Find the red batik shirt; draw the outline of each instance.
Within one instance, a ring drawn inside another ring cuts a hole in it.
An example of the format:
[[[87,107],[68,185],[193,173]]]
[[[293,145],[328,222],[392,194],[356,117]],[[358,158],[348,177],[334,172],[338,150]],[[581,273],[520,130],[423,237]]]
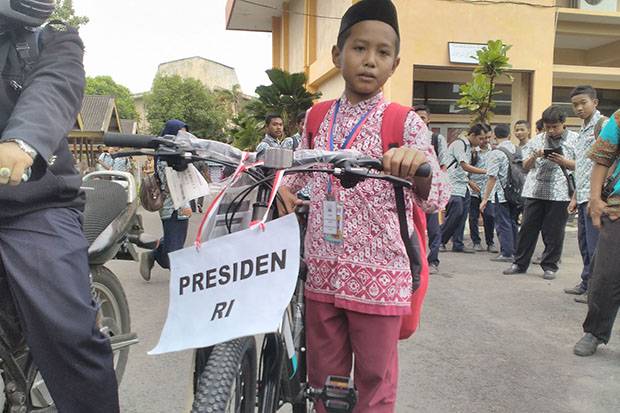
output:
[[[370,314],[389,315],[401,315],[410,313],[410,303],[412,279],[408,257],[401,238],[393,188],[390,183],[369,179],[350,189],[343,189],[338,180],[334,179],[332,192],[336,199],[344,204],[344,241],[341,245],[324,241],[322,203],[327,197],[328,175],[319,173],[288,175],[284,183],[295,193],[311,182],[311,202],[305,246],[305,260],[309,269],[305,292],[308,298],[317,301],[334,303],[337,307]],[[383,114],[388,105],[381,94],[353,106],[343,95],[333,131],[334,147],[340,149],[345,138],[365,114],[371,112],[350,148],[375,158],[383,158],[382,142],[380,134]],[[403,145],[419,149],[425,153],[433,171],[433,182],[428,201],[415,200],[426,212],[434,212],[444,207],[449,197],[449,184],[439,166],[424,122],[412,111],[406,120]],[[336,109],[334,103],[323,121],[314,140],[314,149],[329,150],[329,125]],[[406,194],[407,211],[412,211],[413,196]],[[411,212],[408,218],[409,229],[414,229]],[[300,149],[307,148],[307,139],[303,139]]]

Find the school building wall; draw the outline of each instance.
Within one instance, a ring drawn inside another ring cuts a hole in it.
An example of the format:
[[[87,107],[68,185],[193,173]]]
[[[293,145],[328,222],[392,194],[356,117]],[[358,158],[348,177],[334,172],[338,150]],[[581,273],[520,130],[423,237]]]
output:
[[[544,109],[553,103],[563,103],[568,111],[565,89],[580,84],[590,84],[597,88],[604,88],[610,98],[608,106],[620,104],[620,11],[620,0],[616,11],[583,11],[574,0],[530,0],[485,4],[436,0],[393,0],[398,10],[401,35],[401,62],[397,71],[385,86],[384,91],[388,99],[404,104],[424,103],[414,93],[415,83],[432,86],[464,83],[470,79],[473,65],[450,62],[448,47],[449,42],[485,44],[489,40],[499,39],[512,46],[509,52],[512,80],[504,77],[499,83],[509,100],[503,114],[495,115],[494,122],[514,122],[519,119],[537,120]],[[335,43],[340,22],[339,18],[354,1],[346,0],[270,0],[275,5],[270,30],[273,35],[273,65],[291,72],[305,72],[308,78],[308,88],[322,92],[325,99],[337,97],[345,86],[331,60],[331,48]],[[452,110],[433,114],[433,124],[468,124],[469,116]],[[229,0],[228,25],[234,18],[236,0]],[[238,17],[234,29],[243,29],[244,23]],[[571,118],[568,124],[577,125],[579,120]]]

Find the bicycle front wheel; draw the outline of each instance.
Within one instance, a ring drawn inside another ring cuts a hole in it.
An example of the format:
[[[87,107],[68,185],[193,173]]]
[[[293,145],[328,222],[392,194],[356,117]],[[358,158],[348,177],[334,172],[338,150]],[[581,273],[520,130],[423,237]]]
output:
[[[282,360],[283,356],[282,351],[282,344],[278,337],[274,334],[265,335],[262,356],[262,369],[260,381],[258,400],[258,413],[272,413],[276,412],[280,404],[280,384],[282,376]]]
[[[254,337],[245,337],[215,346],[203,371],[197,383],[192,409],[192,413],[207,413],[214,412],[237,413],[254,413],[256,394],[256,346]]]

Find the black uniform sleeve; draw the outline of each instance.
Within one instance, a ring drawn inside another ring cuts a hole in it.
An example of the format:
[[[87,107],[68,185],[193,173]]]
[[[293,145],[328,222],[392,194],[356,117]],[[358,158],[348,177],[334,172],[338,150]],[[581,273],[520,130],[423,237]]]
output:
[[[2,139],[21,139],[35,149],[44,161],[48,162],[62,141],[73,127],[82,104],[85,82],[85,75],[83,63],[84,47],[77,31],[69,28],[60,32],[48,26],[41,34],[39,59],[25,80],[21,94],[2,135]]]

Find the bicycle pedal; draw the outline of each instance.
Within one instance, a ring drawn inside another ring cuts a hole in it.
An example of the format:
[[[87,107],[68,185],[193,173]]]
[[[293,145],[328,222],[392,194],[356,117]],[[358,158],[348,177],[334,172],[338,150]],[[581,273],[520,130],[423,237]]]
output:
[[[321,398],[328,413],[351,413],[357,401],[357,393],[353,381],[350,377],[328,376],[324,386]]]

